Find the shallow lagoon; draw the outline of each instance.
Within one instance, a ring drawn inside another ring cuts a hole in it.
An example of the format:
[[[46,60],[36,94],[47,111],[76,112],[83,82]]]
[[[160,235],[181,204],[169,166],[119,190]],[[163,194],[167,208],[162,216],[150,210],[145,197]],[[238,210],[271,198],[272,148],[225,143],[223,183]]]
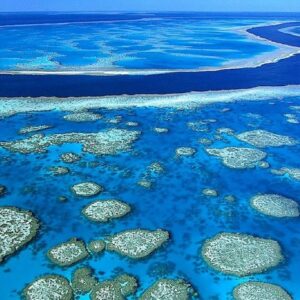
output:
[[[1,150],[1,168],[0,183],[6,185],[9,193],[1,199],[1,204],[15,206],[31,210],[41,220],[42,228],[37,238],[27,247],[0,266],[0,281],[1,299],[19,299],[18,295],[25,285],[41,275],[49,272],[63,275],[70,279],[71,273],[77,266],[88,265],[94,268],[100,280],[108,279],[124,271],[137,276],[140,284],[138,295],[160,277],[183,278],[190,282],[204,299],[232,299],[231,292],[238,283],[254,279],[281,285],[297,299],[300,295],[298,281],[300,264],[299,253],[299,218],[287,219],[278,219],[259,214],[250,207],[250,198],[259,193],[277,193],[299,201],[300,182],[285,176],[271,174],[271,169],[279,169],[285,166],[299,168],[299,145],[287,147],[274,147],[263,149],[268,153],[267,160],[271,167],[239,170],[229,169],[216,157],[208,156],[204,147],[250,146],[229,135],[217,133],[218,128],[232,128],[236,133],[257,129],[264,129],[300,140],[299,124],[289,123],[284,115],[291,113],[300,118],[300,111],[289,109],[293,105],[299,105],[299,98],[291,97],[278,101],[273,99],[269,101],[214,104],[193,109],[157,108],[152,107],[111,110],[103,109],[94,110],[104,117],[94,122],[77,123],[67,121],[62,117],[68,113],[57,111],[20,114],[0,120],[1,140],[6,141],[26,137],[17,133],[24,126],[50,125],[54,127],[44,130],[45,134],[73,132],[96,132],[109,128],[118,128],[141,131],[142,135],[133,145],[132,151],[120,153],[116,156],[96,156],[82,152],[79,144],[68,144],[50,147],[48,153],[24,155]],[[242,278],[221,274],[208,267],[199,254],[204,241],[222,231],[247,233],[278,240],[287,258],[283,264],[265,274]],[[91,257],[73,267],[64,269],[54,266],[46,257],[47,250],[72,237],[82,238],[86,242],[125,230],[139,227],[149,229],[163,228],[171,233],[171,240],[147,259],[140,261],[131,260],[107,251],[97,258]],[[94,224],[81,215],[81,210],[96,199],[119,199],[131,205],[132,212],[123,218],[102,224]],[[101,195],[88,199],[75,197],[70,190],[70,186],[83,181],[95,181],[106,189]],[[60,161],[60,155],[66,152],[72,152],[82,155],[82,160],[72,164],[65,164]],[[64,165],[71,170],[71,174],[55,177],[49,173],[48,168],[57,165]],[[198,151],[192,156],[176,157],[176,149],[180,147],[192,147]],[[147,175],[147,167],[154,162],[160,162],[165,172]],[[152,186],[149,190],[137,184],[143,177],[152,180]],[[216,189],[218,197],[207,197],[201,193],[206,188]],[[205,125],[191,128],[187,123],[208,120]],[[211,146],[205,146],[198,142],[205,137],[213,142]],[[156,133],[154,127],[169,128],[168,133]],[[117,116],[122,116],[120,123],[108,122]],[[58,196],[67,196],[68,202],[59,202]],[[138,127],[127,126],[126,122],[138,122]],[[229,201],[224,198],[232,194],[236,201]]]
[[[149,16],[135,22],[130,21],[92,22],[87,18],[85,22],[71,23],[15,26],[0,26],[0,39],[2,46],[0,53],[0,71],[103,71],[120,72],[126,70],[144,71],[149,70],[154,71],[204,69],[212,67],[219,67],[242,63],[246,60],[256,59],[261,55],[265,55],[279,49],[276,45],[269,44],[265,41],[255,40],[246,35],[242,30],[260,24],[275,21],[271,19],[253,18],[207,19],[200,15],[189,18],[176,17],[171,14],[169,17]]]

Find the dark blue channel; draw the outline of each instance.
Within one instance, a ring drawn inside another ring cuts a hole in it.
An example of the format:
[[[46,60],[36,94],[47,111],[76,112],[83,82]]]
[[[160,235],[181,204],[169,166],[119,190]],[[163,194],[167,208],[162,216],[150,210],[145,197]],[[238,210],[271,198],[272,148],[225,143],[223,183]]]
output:
[[[296,27],[300,25],[300,22],[288,22],[290,23],[286,23],[268,26],[260,27],[255,27],[248,30],[248,32],[249,32],[263,38],[265,38],[274,42],[290,45],[291,46],[300,47],[300,38],[295,35],[291,35],[280,31],[282,29],[290,27]]]

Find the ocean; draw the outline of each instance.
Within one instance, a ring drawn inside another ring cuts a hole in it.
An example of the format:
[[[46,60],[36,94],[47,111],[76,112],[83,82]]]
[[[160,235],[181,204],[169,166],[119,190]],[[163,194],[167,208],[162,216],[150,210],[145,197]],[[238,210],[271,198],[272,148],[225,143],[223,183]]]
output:
[[[300,181],[287,172],[278,172],[283,168],[300,169],[300,133],[299,129],[300,115],[300,62],[299,15],[221,14],[171,14],[146,13],[142,14],[0,14],[0,156],[0,182],[8,191],[0,199],[2,207],[15,207],[32,212],[39,221],[40,227],[34,239],[0,263],[0,300],[20,299],[25,286],[46,274],[59,274],[71,281],[73,271],[82,266],[92,267],[99,282],[110,280],[121,274],[127,273],[137,278],[139,284],[136,293],[125,299],[137,299],[156,281],[163,278],[185,280],[197,291],[189,299],[218,300],[233,300],[233,289],[243,282],[260,281],[282,286],[294,299],[300,299],[299,280],[300,259],[299,254],[300,218],[278,218],[257,212],[251,205],[251,198],[261,194],[274,194],[283,196],[299,203]],[[205,242],[221,232],[245,234],[278,241],[284,258],[277,266],[245,276],[224,273],[210,266],[201,254]],[[168,231],[171,238],[151,254],[141,259],[133,259],[107,249],[98,255],[92,255],[68,267],[61,267],[50,261],[46,254],[52,248],[74,237],[88,243],[93,240],[107,240],[114,234],[133,229],[155,230],[160,229]],[[103,200],[117,199],[128,204],[132,211],[125,216],[101,223],[92,222],[83,215],[82,210],[96,200]],[[209,154],[209,149],[223,149],[228,147],[247,148],[266,153],[266,157],[242,168],[231,167],[220,157]],[[267,145],[261,147],[239,138],[239,134],[261,130],[296,141],[290,144],[272,145],[271,138],[263,140]],[[105,189],[98,195],[86,198],[76,196],[70,187],[81,182],[95,182]],[[113,135],[107,144],[90,137],[100,132],[106,134],[112,130],[121,130],[120,146]],[[46,142],[51,136],[71,134],[85,134],[90,142],[74,138],[63,142]],[[55,177],[50,168],[58,166],[69,168],[69,173]],[[72,163],[63,161],[61,155],[70,152],[80,157]],[[89,111],[96,119],[77,120]],[[43,125],[49,126],[33,132],[28,128]],[[95,152],[93,143],[100,143],[101,154]],[[76,299],[91,299],[88,294],[78,295]],[[136,132],[137,137],[130,141],[127,135]]]

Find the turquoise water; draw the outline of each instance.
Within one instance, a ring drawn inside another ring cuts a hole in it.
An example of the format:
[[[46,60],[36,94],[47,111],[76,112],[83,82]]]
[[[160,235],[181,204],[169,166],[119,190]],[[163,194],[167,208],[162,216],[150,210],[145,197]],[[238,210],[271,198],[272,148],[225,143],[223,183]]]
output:
[[[203,69],[210,67],[218,67],[233,63],[238,60],[254,58],[259,55],[269,53],[277,49],[275,46],[252,40],[237,31],[245,27],[250,27],[261,23],[270,22],[270,19],[233,19],[171,18],[156,18],[136,21],[108,22],[91,23],[87,22],[70,24],[30,25],[4,26],[0,27],[0,70],[18,71],[23,70],[64,71],[95,71],[145,70]]]
[[[193,285],[203,299],[232,299],[231,291],[240,282],[255,279],[280,284],[296,298],[300,299],[299,280],[300,259],[299,254],[300,219],[276,219],[258,214],[249,206],[249,199],[257,193],[277,193],[299,201],[300,183],[285,176],[276,176],[267,169],[258,168],[241,170],[235,170],[225,167],[218,158],[209,156],[205,151],[205,147],[198,142],[200,138],[209,138],[213,143],[211,147],[242,146],[246,144],[224,134],[220,137],[216,130],[227,126],[237,133],[258,128],[300,139],[299,125],[288,123],[284,114],[291,113],[300,118],[300,113],[290,109],[289,105],[299,105],[300,98],[294,97],[277,101],[245,102],[211,105],[191,110],[148,108],[136,108],[112,110],[101,109],[95,110],[105,117],[95,122],[77,123],[65,121],[62,117],[67,113],[59,111],[21,114],[0,120],[1,142],[21,138],[17,131],[23,126],[47,124],[54,127],[43,132],[47,134],[73,132],[96,132],[110,128],[125,128],[131,130],[139,130],[143,133],[134,144],[132,151],[120,153],[115,156],[96,156],[82,152],[80,144],[66,144],[60,147],[51,146],[46,154],[16,155],[0,148],[0,183],[6,185],[9,192],[1,201],[1,205],[15,206],[33,211],[42,223],[41,231],[35,240],[0,266],[0,280],[1,300],[19,299],[20,292],[27,283],[46,273],[62,274],[70,279],[72,271],[80,265],[88,265],[94,268],[100,280],[108,279],[119,273],[126,272],[136,275],[140,284],[138,295],[159,277],[184,278]],[[248,233],[278,240],[283,249],[286,260],[276,268],[263,274],[240,279],[234,276],[224,275],[209,268],[198,253],[205,239],[223,231]],[[127,259],[107,251],[98,258],[91,257],[73,267],[63,269],[55,266],[48,261],[45,254],[48,249],[72,237],[77,237],[86,241],[137,227],[148,229],[162,228],[171,232],[171,240],[147,259],[139,261]],[[80,210],[94,199],[117,198],[130,204],[134,211],[124,218],[105,224],[93,224],[81,216]],[[270,148],[264,149],[268,154],[267,160],[275,170],[283,166],[300,167],[299,157],[300,145],[290,147]],[[70,191],[70,185],[87,180],[95,181],[105,187],[105,192],[97,197],[89,199],[76,198]],[[64,165],[59,159],[60,154],[71,150],[83,156],[81,161],[68,166],[72,172],[64,176],[56,177],[49,175],[48,168],[55,165]],[[166,168],[164,173],[152,176],[153,185],[152,189],[144,189],[136,183],[144,176],[148,165],[158,161]],[[198,152],[192,157],[179,158],[175,156],[176,147],[194,147]],[[215,119],[198,129],[207,131],[192,131],[186,123]],[[220,195],[215,198],[208,198],[202,195],[203,188],[215,188]],[[168,128],[169,132],[164,135],[153,132],[154,126]],[[116,116],[123,116],[119,125],[106,122]],[[237,201],[229,202],[223,198],[228,195],[234,195]],[[69,200],[65,203],[59,202],[57,198],[63,194]],[[127,127],[127,121],[138,122],[138,127]],[[225,108],[229,108],[228,112],[220,112]],[[78,299],[88,299],[87,295]]]

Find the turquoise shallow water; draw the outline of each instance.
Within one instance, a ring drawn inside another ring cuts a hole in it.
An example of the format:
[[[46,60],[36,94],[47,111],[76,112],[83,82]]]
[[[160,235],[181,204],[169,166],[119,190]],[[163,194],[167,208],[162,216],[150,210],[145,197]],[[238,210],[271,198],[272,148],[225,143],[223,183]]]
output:
[[[33,70],[56,71],[85,70],[94,71],[109,70],[114,71],[123,70],[152,70],[199,69],[222,66],[237,60],[254,58],[258,55],[269,53],[277,49],[275,46],[265,44],[261,42],[251,40],[236,30],[273,20],[257,18],[228,19],[180,18],[171,17],[162,19],[156,17],[137,21],[108,22],[64,24],[11,26],[0,26],[0,70]]]
[[[282,31],[292,35],[300,36],[300,27],[291,27],[290,28],[286,28],[286,29]]]
[[[241,146],[247,145],[228,135],[216,136],[218,128],[228,127],[238,132],[260,128],[300,140],[299,125],[288,123],[284,114],[291,113],[300,118],[299,112],[291,110],[288,106],[300,104],[300,98],[286,98],[281,101],[246,102],[210,105],[192,110],[160,109],[156,108],[134,108],[123,110],[95,110],[105,117],[95,122],[77,123],[64,121],[63,117],[66,113],[58,111],[25,114],[21,114],[0,120],[1,141],[21,138],[17,131],[24,126],[45,124],[55,126],[44,134],[75,132],[96,132],[110,128],[126,128],[130,130],[140,130],[142,134],[131,151],[112,156],[96,156],[82,152],[80,144],[66,144],[60,147],[52,146],[46,154],[16,155],[0,148],[0,183],[7,186],[9,193],[0,200],[2,205],[15,206],[31,210],[40,219],[42,226],[38,237],[27,247],[0,265],[0,282],[1,300],[19,299],[20,292],[26,284],[45,273],[62,274],[68,278],[77,266],[88,265],[94,268],[100,280],[108,279],[121,272],[129,272],[139,279],[139,294],[159,277],[183,278],[192,283],[203,299],[215,300],[232,299],[231,291],[240,282],[255,279],[279,284],[292,294],[295,300],[300,298],[299,283],[300,258],[299,253],[299,219],[277,219],[261,215],[251,209],[249,199],[257,193],[278,193],[299,201],[300,183],[286,176],[276,176],[267,169],[258,168],[242,170],[233,170],[226,167],[215,157],[208,156],[198,139],[208,138],[213,141],[212,147]],[[285,261],[275,269],[262,274],[241,279],[233,276],[224,275],[209,268],[198,253],[205,239],[223,231],[248,233],[278,240],[284,251]],[[99,259],[91,257],[73,267],[63,269],[55,266],[48,261],[45,254],[49,248],[72,237],[78,237],[87,242],[123,230],[139,227],[149,229],[163,228],[171,232],[171,240],[147,259],[140,261],[134,261],[106,251]],[[93,224],[81,216],[80,211],[88,203],[96,199],[106,199],[114,197],[132,205],[134,211],[124,218],[105,224]],[[290,147],[270,148],[264,149],[268,154],[267,160],[274,169],[287,166],[300,168],[299,157],[300,145]],[[80,199],[73,196],[69,189],[72,184],[88,180],[95,181],[105,187],[105,192],[96,198]],[[67,166],[72,170],[71,174],[60,177],[51,176],[47,171],[50,166],[64,164],[59,161],[59,156],[69,150],[83,155],[81,161]],[[148,190],[136,185],[152,162],[161,162],[167,170],[162,174],[153,176],[153,188]],[[182,146],[193,147],[198,151],[194,156],[183,158],[175,157],[175,149]],[[198,128],[207,132],[191,130],[186,123],[209,119],[216,120]],[[200,192],[205,188],[214,188],[220,193],[217,198],[207,198]],[[170,130],[165,134],[158,134],[153,131],[153,127],[164,127]],[[116,116],[124,117],[118,125],[106,122]],[[228,195],[235,195],[236,201],[232,203],[223,198]],[[139,127],[127,127],[127,121],[139,122]],[[62,195],[68,196],[68,202],[62,203],[56,199]],[[229,112],[220,112],[225,108],[229,108]],[[78,299],[88,299],[87,295]]]

